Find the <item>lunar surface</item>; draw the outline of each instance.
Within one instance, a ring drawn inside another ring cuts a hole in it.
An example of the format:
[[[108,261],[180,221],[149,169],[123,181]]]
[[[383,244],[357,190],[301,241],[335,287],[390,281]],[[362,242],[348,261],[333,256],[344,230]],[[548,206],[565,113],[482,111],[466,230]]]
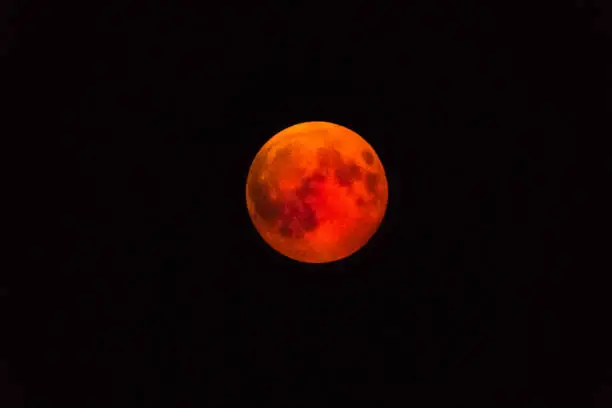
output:
[[[265,241],[278,252],[297,261],[309,263],[326,263],[346,258],[364,246],[378,229],[386,211],[388,196],[388,184],[382,164],[374,149],[358,134],[342,126],[326,122],[305,122],[290,127],[273,136],[258,152],[250,168],[246,185],[246,198],[248,211],[256,229]]]

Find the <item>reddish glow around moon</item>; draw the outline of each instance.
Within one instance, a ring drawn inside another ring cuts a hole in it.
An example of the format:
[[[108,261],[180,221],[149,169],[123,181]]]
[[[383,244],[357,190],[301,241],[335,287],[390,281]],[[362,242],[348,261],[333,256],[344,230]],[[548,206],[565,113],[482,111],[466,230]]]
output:
[[[382,164],[373,148],[358,134],[342,126],[327,122],[306,122],[289,127],[272,137],[258,152],[250,168],[246,185],[246,198],[249,214],[257,231],[270,246],[282,254],[297,261],[309,263],[326,263],[346,258],[364,246],[378,229],[386,211],[388,196],[388,184]]]

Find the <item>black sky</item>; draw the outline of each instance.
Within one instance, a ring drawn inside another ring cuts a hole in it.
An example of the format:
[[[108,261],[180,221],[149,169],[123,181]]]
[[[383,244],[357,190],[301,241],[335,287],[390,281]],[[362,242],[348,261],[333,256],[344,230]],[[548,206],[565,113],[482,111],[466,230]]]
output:
[[[27,111],[21,125],[33,165],[20,175],[33,176],[36,193],[25,205],[34,230],[24,238],[35,247],[7,295],[12,319],[4,369],[14,406],[313,407],[362,405],[431,407],[603,406],[610,364],[607,272],[593,255],[604,246],[595,242],[606,152],[594,146],[607,133],[610,108],[610,9],[584,2],[470,2],[431,1],[384,7],[375,3],[341,8],[314,4],[302,7],[176,2],[162,6],[147,4],[47,4],[19,12],[16,48],[26,50],[20,72],[26,78],[14,103]],[[364,249],[344,261],[327,265],[303,265],[282,257],[267,246],[253,228],[245,206],[245,178],[255,153],[273,134],[294,123],[312,120],[330,121],[354,129],[375,148],[385,166],[389,184],[389,207],[381,228]]]

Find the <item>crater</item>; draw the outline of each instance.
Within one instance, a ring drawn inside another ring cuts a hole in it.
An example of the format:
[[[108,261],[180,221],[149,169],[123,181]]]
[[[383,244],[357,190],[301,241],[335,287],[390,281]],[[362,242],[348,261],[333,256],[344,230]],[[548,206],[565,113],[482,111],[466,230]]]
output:
[[[371,152],[367,150],[363,150],[361,153],[361,155],[364,160],[366,164],[371,166],[374,162],[374,156]]]

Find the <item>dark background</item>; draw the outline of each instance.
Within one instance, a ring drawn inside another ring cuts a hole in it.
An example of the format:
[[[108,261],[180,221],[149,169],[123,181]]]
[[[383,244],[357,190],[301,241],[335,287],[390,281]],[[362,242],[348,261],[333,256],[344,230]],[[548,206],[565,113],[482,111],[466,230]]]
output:
[[[55,2],[12,10],[7,52],[18,63],[21,80],[14,101],[30,164],[21,169],[27,225],[19,231],[29,251],[3,296],[10,302],[3,371],[0,406],[320,407],[359,404],[371,406],[610,407],[610,328],[608,270],[594,257],[605,241],[595,239],[604,229],[599,214],[608,183],[602,174],[607,152],[597,142],[609,134],[611,37],[609,12],[602,4],[574,1],[538,2],[406,2],[393,6],[371,4],[289,6],[178,1],[158,6],[144,2],[63,4]],[[251,224],[245,205],[245,182],[250,163],[263,143],[286,126],[309,120],[331,121],[354,129],[373,145],[385,166],[389,184],[389,206],[381,228],[366,247],[348,259],[328,265],[303,265],[282,257],[264,243]]]

